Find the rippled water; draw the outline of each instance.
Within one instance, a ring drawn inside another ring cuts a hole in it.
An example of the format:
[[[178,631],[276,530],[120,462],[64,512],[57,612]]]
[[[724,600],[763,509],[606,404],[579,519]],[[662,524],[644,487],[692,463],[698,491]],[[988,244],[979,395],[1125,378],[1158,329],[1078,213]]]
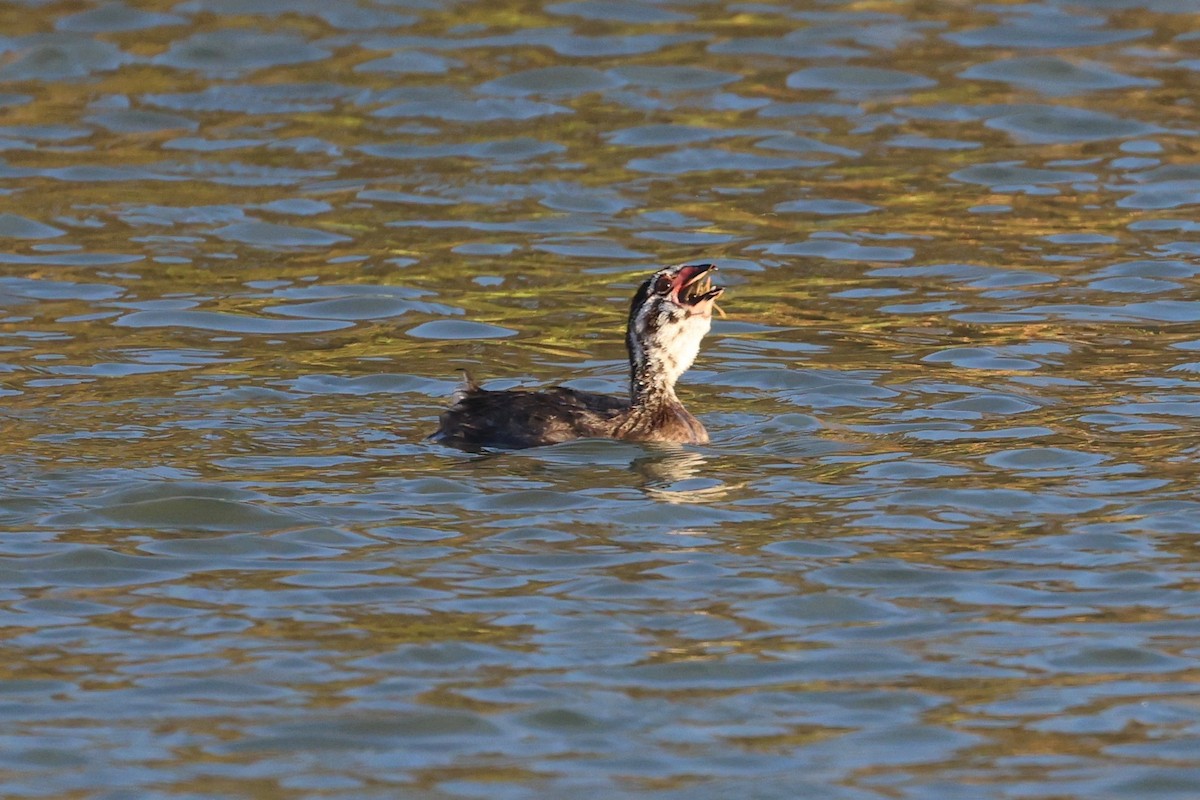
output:
[[[0,796],[93,798],[340,797],[516,798],[568,796],[708,798],[1195,798],[1200,780],[1197,419],[1200,414],[1200,170],[1195,157],[1200,38],[1193,0],[1088,0],[1038,3],[430,2],[329,3],[310,0],[34,3],[0,8],[0,376],[3,494],[0,498]],[[696,259],[720,263],[730,319],[719,321],[680,393],[713,434],[711,446],[676,449],[591,441],[480,458],[425,442],[465,366],[495,387],[556,383],[620,393],[626,376],[620,329],[631,288],[656,265]]]

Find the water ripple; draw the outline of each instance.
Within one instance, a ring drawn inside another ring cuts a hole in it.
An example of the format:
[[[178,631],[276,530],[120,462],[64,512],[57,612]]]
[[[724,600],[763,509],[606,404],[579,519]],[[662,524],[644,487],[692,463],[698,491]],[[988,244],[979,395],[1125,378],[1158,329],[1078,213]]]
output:
[[[2,35],[0,259],[0,609],[6,654],[0,676],[0,796],[554,797],[579,791],[603,797],[1089,797],[1188,800],[1195,794],[1196,571],[1198,354],[1195,128],[1187,81],[1197,68],[1192,0],[969,5],[556,2],[552,4],[330,3],[319,0],[188,0],[167,6],[85,1],[19,5]],[[629,381],[622,334],[633,290],[659,264],[715,261],[725,308],[677,392],[712,434],[708,445],[685,447],[588,440],[517,452],[464,453],[426,440],[466,370],[491,388],[565,386],[623,396]]]

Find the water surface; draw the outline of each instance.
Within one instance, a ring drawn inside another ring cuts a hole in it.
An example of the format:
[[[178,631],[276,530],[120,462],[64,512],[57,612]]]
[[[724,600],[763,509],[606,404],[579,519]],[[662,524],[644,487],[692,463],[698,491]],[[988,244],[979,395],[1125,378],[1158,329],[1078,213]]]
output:
[[[191,0],[179,3],[25,3],[0,11],[0,449],[0,732],[0,794],[9,797],[543,798],[573,793],[642,798],[1193,798],[1200,780],[1197,426],[1200,364],[1195,81],[1200,58],[1194,4],[1180,0],[964,4],[573,2],[538,4]],[[465,367],[494,387],[550,384],[621,393],[627,375],[620,330],[632,288],[660,263],[717,261],[731,317],[719,320],[680,393],[712,432],[711,446],[675,448],[588,441],[509,454],[463,454],[424,441]]]

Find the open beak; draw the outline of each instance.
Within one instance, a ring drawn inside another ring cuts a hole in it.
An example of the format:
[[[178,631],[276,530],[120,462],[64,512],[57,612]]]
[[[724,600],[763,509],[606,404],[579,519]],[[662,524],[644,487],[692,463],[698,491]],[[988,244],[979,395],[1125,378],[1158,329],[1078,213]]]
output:
[[[718,269],[712,264],[682,266],[675,279],[675,285],[673,296],[676,302],[693,313],[710,315],[714,309],[720,316],[725,317],[725,312],[714,302],[724,291],[723,287],[713,286],[711,274]]]

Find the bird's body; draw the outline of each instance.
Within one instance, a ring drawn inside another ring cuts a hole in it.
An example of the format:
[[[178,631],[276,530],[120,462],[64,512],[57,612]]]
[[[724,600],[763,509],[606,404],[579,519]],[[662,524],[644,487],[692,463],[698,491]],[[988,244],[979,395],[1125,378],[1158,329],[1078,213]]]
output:
[[[628,403],[612,396],[581,392],[560,386],[537,392],[515,390],[497,391],[482,389],[468,379],[467,385],[457,393],[455,404],[442,415],[440,428],[435,436],[441,443],[468,448],[481,446],[520,448],[556,443],[581,438],[606,436]]]
[[[440,428],[435,438],[442,443],[469,449],[484,446],[516,449],[551,444],[582,438],[617,438],[647,441],[705,443],[709,438],[702,424],[677,401],[634,413],[629,401],[615,396],[580,391],[560,386],[537,392],[517,390],[497,391],[483,389],[468,381],[451,408],[442,415]]]
[[[661,270],[641,285],[632,302],[626,336],[631,368],[631,390],[628,399],[558,387],[536,392],[519,390],[497,391],[482,389],[471,379],[456,393],[453,405],[441,416],[439,429],[431,437],[442,443],[467,449],[486,447],[523,448],[593,437],[653,442],[706,443],[709,437],[703,425],[686,410],[673,391],[677,380],[690,366],[698,352],[700,341],[710,328],[712,310],[723,289],[712,286],[707,274],[716,267],[706,264],[674,267]]]

